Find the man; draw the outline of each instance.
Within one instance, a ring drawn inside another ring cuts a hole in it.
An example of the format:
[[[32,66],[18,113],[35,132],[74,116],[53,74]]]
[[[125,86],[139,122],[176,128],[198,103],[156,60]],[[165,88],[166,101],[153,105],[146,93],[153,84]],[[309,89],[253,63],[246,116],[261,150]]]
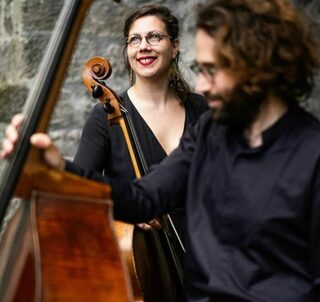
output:
[[[318,46],[309,35],[304,18],[292,5],[284,0],[221,0],[205,5],[198,13],[196,40],[196,68],[199,72],[196,87],[198,91],[206,95],[211,111],[201,117],[200,121],[182,138],[179,148],[146,176],[133,184],[119,183],[84,171],[68,162],[65,169],[110,183],[113,187],[114,213],[116,218],[132,222],[146,221],[185,203],[187,210],[187,233],[186,282],[188,301],[267,301],[287,302],[320,301],[320,123],[299,107],[299,101],[311,93],[315,73],[319,67]],[[48,137],[39,134],[32,137],[33,144],[51,151],[57,167],[62,167],[57,151]],[[11,152],[16,136],[15,128],[21,123],[16,119],[8,130],[2,156],[6,156]]]

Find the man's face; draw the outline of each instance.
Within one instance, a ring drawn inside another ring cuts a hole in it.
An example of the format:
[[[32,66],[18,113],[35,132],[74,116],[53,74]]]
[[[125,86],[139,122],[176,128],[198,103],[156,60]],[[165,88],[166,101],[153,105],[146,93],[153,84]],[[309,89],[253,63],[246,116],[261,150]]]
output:
[[[218,115],[225,102],[223,98],[224,94],[229,92],[234,89],[236,82],[235,77],[229,74],[222,69],[219,70],[217,63],[214,57],[214,53],[216,45],[215,40],[204,31],[204,30],[199,29],[196,34],[196,61],[200,66],[204,68],[204,72],[199,71],[197,78],[195,90],[199,93],[204,95],[207,99],[209,107]],[[205,69],[212,70],[211,75],[210,72],[206,73]]]
[[[251,96],[244,92],[243,88],[240,83],[240,79],[238,79],[235,73],[225,68],[220,67],[214,56],[216,45],[216,41],[203,30],[199,29],[196,34],[196,62],[200,68],[196,82],[195,90],[206,97],[210,109],[211,109],[213,119],[219,123],[231,126],[247,127],[254,119],[256,117],[261,105],[263,99],[262,95]]]

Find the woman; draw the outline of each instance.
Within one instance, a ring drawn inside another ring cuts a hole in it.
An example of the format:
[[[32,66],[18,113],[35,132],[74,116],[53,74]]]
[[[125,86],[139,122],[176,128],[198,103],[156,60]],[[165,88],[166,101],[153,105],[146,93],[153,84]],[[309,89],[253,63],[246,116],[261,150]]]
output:
[[[179,60],[179,25],[178,20],[167,7],[156,4],[142,7],[130,15],[126,20],[123,32],[126,41],[123,51],[126,66],[129,72],[132,85],[128,90],[121,94],[122,101],[129,114],[132,121],[148,167],[161,161],[178,146],[180,139],[188,124],[195,122],[198,118],[207,108],[206,100],[201,96],[190,92],[189,86],[183,78],[178,66]],[[113,178],[133,180],[135,177],[130,158],[120,127],[116,126],[109,127],[104,109],[99,102],[93,109],[84,126],[78,150],[74,159],[74,164],[89,170],[95,170]],[[184,234],[184,210],[180,209],[174,213],[170,213],[179,234],[183,240]],[[4,139],[2,157],[9,153],[12,147],[10,140]],[[21,116],[16,118],[13,126],[19,125],[21,121]],[[145,230],[152,229],[150,225],[143,224],[141,225]],[[151,225],[156,226],[154,221]]]
[[[128,90],[121,94],[123,105],[127,109],[133,123],[148,167],[159,162],[176,148],[187,124],[196,121],[201,113],[206,110],[207,106],[205,101],[201,96],[191,93],[188,85],[183,78],[178,66],[179,58],[179,25],[178,20],[165,6],[155,4],[142,7],[129,16],[126,21],[123,32],[126,43],[123,50],[125,64],[129,72],[132,85]],[[101,104],[96,104],[85,124],[78,150],[74,159],[74,163],[88,169],[93,169],[108,176],[121,179],[134,179],[135,175],[120,127],[116,126],[109,127],[106,118],[106,114]],[[179,234],[183,237],[184,229],[183,210],[171,214]],[[149,225],[143,224],[143,229],[150,229]]]

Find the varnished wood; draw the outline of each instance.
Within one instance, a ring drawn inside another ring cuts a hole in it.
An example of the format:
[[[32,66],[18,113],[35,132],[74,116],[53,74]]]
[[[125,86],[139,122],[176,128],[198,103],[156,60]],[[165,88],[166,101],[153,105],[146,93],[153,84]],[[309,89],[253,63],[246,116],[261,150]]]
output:
[[[31,197],[31,193],[35,190],[45,192],[53,192],[60,194],[96,198],[110,198],[111,192],[110,186],[83,178],[71,173],[63,171],[63,172],[49,168],[44,164],[38,164],[40,163],[33,164],[28,162],[22,172],[16,191],[16,196],[28,199]]]
[[[118,246],[110,243],[116,241],[112,221],[112,203],[105,199],[95,199],[70,197],[66,201],[66,196],[59,196],[48,194],[36,193],[34,197],[37,229],[41,254],[41,265],[43,277],[43,298],[47,301],[103,301],[131,301],[130,292],[124,290],[125,286],[129,288],[129,281],[124,274],[119,274],[124,265]]]
[[[13,255],[8,254],[6,260],[9,264],[6,268],[7,273],[5,282],[9,285],[1,293],[2,301],[69,301],[86,302],[92,300],[97,301],[133,301],[132,294],[123,288],[130,288],[130,281],[126,274],[118,273],[126,270],[124,261],[117,245],[109,242],[115,242],[115,235],[112,220],[112,204],[110,200],[94,198],[86,198],[44,193],[34,191],[31,201],[24,204],[23,215],[19,211],[11,232],[19,232],[15,238],[21,238],[14,243],[7,242]],[[21,223],[22,216],[26,222],[22,234],[17,225]]]

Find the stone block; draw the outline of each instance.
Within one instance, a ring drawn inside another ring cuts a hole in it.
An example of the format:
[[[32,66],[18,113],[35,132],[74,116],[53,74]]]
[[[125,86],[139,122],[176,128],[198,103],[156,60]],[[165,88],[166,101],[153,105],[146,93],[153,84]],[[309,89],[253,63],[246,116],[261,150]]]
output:
[[[28,91],[28,90],[25,86],[17,85],[7,85],[5,86],[1,86],[0,89],[0,119],[1,123],[3,123],[7,124],[10,120],[13,115],[21,111],[27,97]]]
[[[64,1],[62,0],[57,0],[53,1],[49,0],[25,0],[21,2],[22,22],[22,28],[26,35],[31,35],[38,32],[47,32],[50,34],[60,12]]]

